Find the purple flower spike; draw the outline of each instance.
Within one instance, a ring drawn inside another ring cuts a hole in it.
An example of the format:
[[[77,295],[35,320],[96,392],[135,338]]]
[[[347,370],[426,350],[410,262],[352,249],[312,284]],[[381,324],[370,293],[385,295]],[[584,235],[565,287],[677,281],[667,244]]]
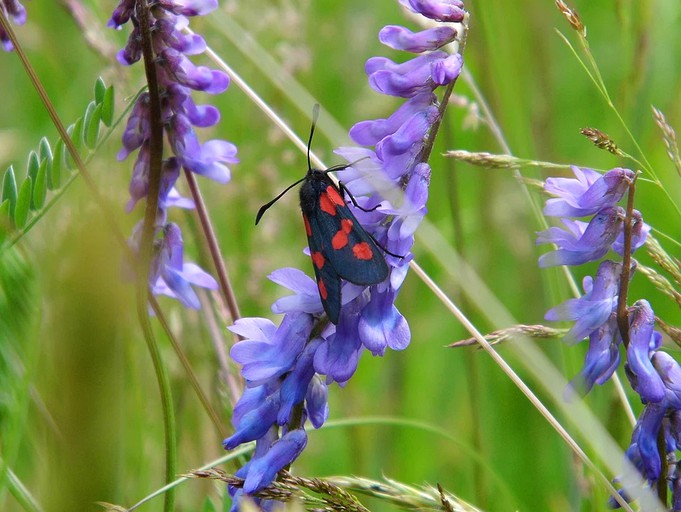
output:
[[[25,24],[27,16],[26,15],[26,11],[23,5],[17,0],[0,0],[0,10],[5,18],[12,21],[17,25],[21,25]],[[0,26],[0,40],[2,43],[3,49],[8,52],[13,50],[13,45],[4,29]]]
[[[576,179],[560,178],[548,178],[545,183],[545,191],[558,197],[547,200],[543,213],[548,216],[577,217],[592,215],[602,208],[615,205],[623,196],[635,177],[635,173],[629,169],[615,168],[603,175],[590,169],[572,166]]]
[[[256,437],[256,452],[251,461],[236,474],[247,478],[244,495],[261,489],[275,478],[277,471],[297,457],[304,444],[299,432],[300,442],[287,447],[285,440],[308,420],[316,428],[322,427],[329,414],[328,386],[334,382],[342,387],[354,374],[365,348],[375,355],[383,355],[387,347],[400,351],[409,344],[411,333],[406,320],[395,306],[395,300],[408,271],[415,231],[425,215],[431,169],[425,160],[425,142],[436,135],[432,131],[440,118],[442,109],[436,91],[440,85],[452,83],[460,74],[462,62],[460,56],[434,50],[450,42],[457,34],[455,27],[443,26],[414,33],[402,27],[388,26],[378,36],[388,46],[423,54],[401,64],[384,57],[375,57],[368,60],[365,67],[370,86],[379,92],[405,98],[403,106],[386,118],[358,122],[349,132],[356,143],[373,147],[344,147],[335,151],[352,164],[343,171],[343,183],[354,196],[360,209],[348,204],[360,224],[387,253],[383,256],[391,272],[383,282],[370,286],[361,286],[345,281],[341,282],[341,309],[337,323],[330,322],[324,315],[316,282],[299,270],[287,268],[273,272],[269,279],[294,292],[273,303],[272,312],[286,314],[278,328],[264,321],[241,320],[231,329],[249,339],[237,344],[231,354],[243,365],[242,374],[251,379],[248,386],[261,385],[257,390],[248,389],[235,411],[237,432],[224,443],[228,449]],[[462,3],[450,0],[410,1],[409,8],[432,18],[452,21],[463,18]],[[301,315],[313,320],[314,326],[304,330],[307,336],[290,335],[288,325]],[[170,145],[188,144],[183,125],[177,125]],[[272,433],[289,431],[280,441],[272,441]],[[232,489],[234,511],[241,495]],[[261,409],[263,400],[271,405]]]
[[[545,254],[539,258],[539,266],[544,267],[560,265],[578,265],[601,258],[606,254],[617,237],[621,229],[625,213],[620,206],[602,208],[582,231],[583,223],[565,220],[562,222],[568,227],[569,231],[558,228],[550,228],[543,232],[538,233],[537,243],[555,243],[560,249]]]
[[[224,91],[229,83],[228,77],[222,72],[193,64],[187,56],[202,53],[207,48],[204,39],[198,34],[187,34],[183,31],[190,24],[186,17],[205,14],[217,8],[217,0],[159,0],[148,5],[148,13],[151,26],[151,44],[158,57],[155,62],[158,80],[158,98],[161,103],[161,116],[156,122],[162,125],[173,153],[162,161],[156,220],[156,225],[165,225],[168,211],[170,207],[194,208],[193,201],[180,196],[175,186],[180,174],[180,168],[206,176],[223,184],[230,180],[230,170],[226,165],[238,162],[235,145],[225,141],[213,140],[201,144],[193,128],[213,126],[220,120],[219,110],[210,105],[197,106],[191,97],[191,88],[213,94]],[[194,264],[183,262],[182,238],[178,225],[169,224],[165,227],[163,239],[157,242],[150,283],[152,292],[177,298],[187,307],[198,308],[200,305],[192,284],[213,289],[218,285],[215,280]],[[150,187],[150,143],[151,131],[150,92],[143,92],[138,98],[132,110],[123,135],[123,147],[118,154],[118,159],[122,160],[139,148],[129,188],[131,197],[125,209],[130,213],[139,200],[147,198]],[[121,0],[113,12],[108,26],[118,29],[131,20],[133,27],[126,47],[118,52],[117,58],[122,64],[131,65],[142,58],[142,35],[133,0]],[[134,243],[139,244],[138,235],[134,235]]]
[[[639,300],[631,307],[629,312],[630,328],[629,332],[630,340],[627,352],[628,369],[633,377],[632,387],[637,391],[644,403],[657,403],[665,399],[665,388],[662,380],[651,362],[651,341],[653,341],[653,331],[655,320],[654,314],[647,300]]]
[[[387,25],[379,33],[379,40],[385,45],[393,49],[407,51],[413,53],[420,53],[430,50],[435,50],[449,43],[455,39],[457,35],[455,27],[447,26],[436,27],[415,33],[404,27],[393,25]]]

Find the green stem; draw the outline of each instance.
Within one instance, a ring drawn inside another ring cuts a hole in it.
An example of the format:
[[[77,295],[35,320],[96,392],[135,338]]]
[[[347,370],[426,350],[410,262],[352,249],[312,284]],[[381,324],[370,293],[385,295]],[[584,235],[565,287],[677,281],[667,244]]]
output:
[[[163,126],[161,116],[160,88],[158,80],[150,26],[149,6],[146,0],[138,0],[135,5],[140,31],[140,35],[145,71],[149,92],[150,122],[149,153],[149,167],[148,171],[149,185],[139,250],[138,270],[137,307],[138,316],[153,363],[161,396],[164,420],[166,465],[165,470],[165,481],[170,482],[175,478],[177,461],[175,418],[169,379],[152,330],[148,315],[149,293],[148,282],[154,242],[159,194],[161,182],[163,151]],[[171,490],[165,495],[164,512],[171,512],[174,508],[175,492]]]

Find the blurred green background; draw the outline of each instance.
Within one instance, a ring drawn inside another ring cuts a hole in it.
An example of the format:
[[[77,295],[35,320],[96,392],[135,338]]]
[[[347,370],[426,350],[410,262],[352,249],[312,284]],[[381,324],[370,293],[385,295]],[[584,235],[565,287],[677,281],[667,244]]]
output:
[[[0,253],[0,456],[45,511],[100,511],[99,501],[129,506],[163,485],[164,450],[161,406],[153,369],[135,314],[134,288],[123,280],[121,251],[80,178],[14,249]],[[540,415],[482,350],[443,348],[446,344],[470,336],[417,277],[410,273],[397,303],[412,327],[410,348],[377,359],[366,354],[347,388],[330,388],[330,420],[359,419],[356,425],[309,431],[309,444],[293,470],[303,476],[356,475],[379,480],[383,475],[410,484],[436,484],[485,510],[606,510],[607,495]],[[222,1],[219,11],[190,25],[305,139],[309,129],[310,104],[303,95],[275,84],[294,79],[325,108],[313,148],[329,166],[340,161],[331,151],[349,141],[326,136],[334,119],[347,131],[357,121],[388,116],[399,104],[398,99],[382,97],[368,87],[363,63],[373,55],[407,58],[378,44],[377,33],[385,24],[415,25],[404,17],[396,0]],[[555,28],[577,43],[568,24],[549,0],[484,0],[466,3],[472,17],[464,57],[514,156],[604,169],[635,164],[597,149],[578,133],[581,127],[596,127],[609,134],[627,153],[641,156]],[[519,323],[541,323],[545,311],[570,296],[560,270],[538,270],[534,233],[542,228],[523,189],[510,171],[473,168],[439,156],[446,149],[503,152],[483,120],[471,88],[461,78],[434,152],[428,219],[461,254]],[[253,225],[256,209],[305,172],[305,158],[234,84],[224,95],[204,99],[221,108],[222,122],[214,129],[200,131],[201,139],[224,138],[238,145],[241,163],[233,167],[233,181],[225,186],[200,180],[243,316],[273,317],[268,306],[283,292],[265,277],[281,265],[310,271],[295,193],[286,196],[256,229]],[[587,27],[590,45],[614,104],[672,198],[679,198],[679,181],[651,115],[651,104],[663,110],[671,126],[680,126],[681,44],[678,34],[681,5],[676,0],[581,2],[574,3]],[[105,27],[115,2],[27,2],[28,23],[16,31],[63,121],[70,123],[83,113],[98,75],[116,88],[118,114],[143,84],[142,67],[122,68],[112,57],[125,42],[130,26],[118,33]],[[221,440],[229,432],[230,396],[223,369],[217,345],[231,344],[226,313],[213,299],[205,312],[187,311],[171,300],[160,302],[205,391],[224,420],[223,433],[217,432],[200,406],[172,349],[158,330],[176,404],[180,473],[222,456]],[[57,134],[14,53],[0,55],[0,170],[12,165],[23,175],[27,156],[44,135],[53,141]],[[124,213],[132,158],[119,163],[120,126],[87,166],[128,234],[143,210]],[[416,241],[415,258],[484,333],[507,326],[488,321],[484,304],[472,304],[425,242]],[[679,240],[679,215],[657,187],[642,180],[637,191],[637,207],[655,228]],[[585,400],[623,449],[627,447],[632,430],[610,384],[594,390]],[[222,486],[192,480],[179,487],[177,510],[221,510]],[[630,302],[645,297],[667,323],[678,324],[678,309],[639,274],[633,281]],[[585,348],[545,340],[540,346],[569,379],[580,370]],[[172,213],[183,227],[188,258],[213,271],[192,214]],[[9,491],[8,474],[0,482],[0,510],[28,510]],[[551,402],[504,345],[499,350],[550,406]],[[281,68],[273,69],[255,51],[239,49],[257,43]],[[391,510],[393,505],[368,499],[371,510]],[[139,510],[162,510],[159,497]],[[534,170],[523,174],[540,180],[551,174]],[[595,271],[593,266],[575,270],[576,279]],[[663,240],[671,254],[679,255],[678,246]],[[85,26],[75,22],[73,9],[85,17]],[[390,425],[372,418],[392,418]]]

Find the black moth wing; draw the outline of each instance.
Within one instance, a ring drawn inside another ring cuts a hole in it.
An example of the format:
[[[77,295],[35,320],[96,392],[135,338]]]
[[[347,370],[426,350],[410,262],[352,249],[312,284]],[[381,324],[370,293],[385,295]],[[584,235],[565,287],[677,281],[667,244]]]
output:
[[[358,285],[376,285],[386,279],[389,269],[381,252],[374,241],[363,228],[345,202],[340,191],[324,171],[311,170],[300,191],[301,207],[309,222],[310,228],[308,239],[312,252],[312,246],[316,246],[339,277]]]
[[[336,270],[330,262],[318,231],[318,225],[316,217],[314,214],[310,217],[303,213],[308,240],[308,244],[320,296],[324,310],[332,323],[337,324],[341,306],[341,279]]]

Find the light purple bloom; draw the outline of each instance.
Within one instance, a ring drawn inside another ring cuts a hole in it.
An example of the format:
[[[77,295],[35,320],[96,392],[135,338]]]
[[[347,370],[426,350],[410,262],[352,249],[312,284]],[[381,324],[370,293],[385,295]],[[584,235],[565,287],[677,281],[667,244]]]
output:
[[[307,437],[303,429],[296,429],[287,433],[280,439],[274,442],[268,451],[262,456],[250,461],[243,488],[244,492],[248,494],[256,493],[271,483],[274,479],[279,471],[288,465],[300,455],[307,443]]]
[[[617,304],[618,291],[621,272],[621,264],[606,260],[601,263],[598,269],[595,280],[589,276],[585,277],[583,283],[585,295],[577,299],[570,299],[564,303],[549,310],[545,316],[546,320],[555,321],[576,320],[575,324],[565,337],[567,342],[579,342],[608,321]]]
[[[161,294],[177,299],[187,308],[200,309],[200,302],[191,285],[193,285],[213,290],[217,289],[218,285],[214,278],[192,263],[185,263],[183,253],[183,241],[179,227],[173,223],[168,223],[163,230],[164,236],[156,248],[149,278],[151,289],[154,294]]]
[[[441,26],[428,29],[414,33],[405,27],[393,25],[387,25],[379,33],[379,39],[382,43],[391,48],[416,53],[420,53],[430,50],[435,50],[454,40],[457,36],[457,32],[455,28],[451,26]]]
[[[647,224],[643,221],[641,213],[637,210],[635,208],[632,213],[632,246],[631,251],[632,253],[644,245],[651,230],[651,226]],[[613,243],[612,248],[619,256],[623,256],[624,248],[624,229]]]
[[[585,357],[584,366],[580,372],[570,383],[566,391],[566,397],[570,398],[574,390],[582,396],[587,394],[595,384],[601,385],[608,381],[619,365],[620,361],[619,347],[621,343],[615,313],[612,313],[606,322],[590,333],[589,338],[589,347]]]
[[[17,0],[0,0],[0,10],[6,20],[10,20],[16,24],[21,25],[25,24],[27,16],[26,11],[22,3]],[[13,45],[4,29],[0,25],[0,42],[2,42],[3,49],[8,52],[13,50]]]
[[[312,316],[303,313],[295,315],[287,315],[279,328],[275,328],[273,323],[265,330],[270,336],[264,336],[264,332],[256,338],[248,338],[238,342],[232,347],[230,354],[233,359],[242,365],[242,376],[252,383],[259,384],[282,375],[290,370],[307,342],[312,328]],[[238,319],[230,329],[238,334],[244,335],[245,331],[239,328],[242,323],[250,322],[255,319]],[[265,319],[256,319],[260,322]]]
[[[465,15],[464,5],[462,1],[458,0],[399,0],[400,4],[413,11],[431,19],[444,22],[461,22]]]
[[[653,366],[651,359],[652,352],[655,348],[656,341],[653,335],[655,319],[654,314],[647,300],[639,300],[629,309],[629,319],[630,323],[629,336],[630,340],[627,350],[627,361],[630,379],[633,387],[641,397],[643,403],[656,403],[662,401],[665,397],[665,388],[661,378]]]
[[[569,230],[553,227],[538,234],[537,243],[555,243],[560,249],[542,255],[539,259],[539,267],[545,267],[559,265],[578,265],[599,259],[605,255],[608,251],[620,232],[625,214],[624,210],[620,206],[602,208],[587,225],[566,219],[562,219],[564,224]]]
[[[543,214],[549,216],[572,217],[581,217],[595,214],[599,210],[606,207],[615,205],[622,197],[634,179],[635,173],[629,169],[616,168],[604,174],[599,173],[590,169],[573,166],[572,169],[577,179],[563,178],[547,178],[544,187],[545,191],[559,197],[547,199]]]

